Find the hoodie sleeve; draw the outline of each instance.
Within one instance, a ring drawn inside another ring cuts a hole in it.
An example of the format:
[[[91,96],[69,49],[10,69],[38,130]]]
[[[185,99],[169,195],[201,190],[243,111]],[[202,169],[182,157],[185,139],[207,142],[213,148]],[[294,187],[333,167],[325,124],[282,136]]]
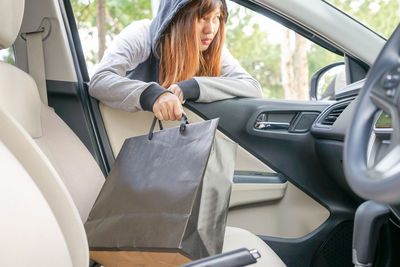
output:
[[[152,107],[155,100],[163,93],[169,92],[155,82],[148,83],[138,80],[132,80],[126,77],[126,73],[134,69],[141,63],[147,60],[150,54],[151,48],[150,34],[149,30],[150,24],[149,20],[134,21],[122,31],[114,40],[110,47],[107,49],[92,78],[89,85],[89,92],[91,96],[99,100],[112,108],[121,109],[131,112],[142,110],[147,110],[152,111]]]
[[[258,81],[256,80],[242,68],[238,62],[230,53],[226,47],[224,47],[222,52],[221,59],[222,68],[220,77],[194,77],[191,79],[177,83],[180,87],[183,93],[185,99],[194,100],[197,102],[209,102],[231,98],[236,97],[248,97],[261,98],[263,97],[261,87]]]

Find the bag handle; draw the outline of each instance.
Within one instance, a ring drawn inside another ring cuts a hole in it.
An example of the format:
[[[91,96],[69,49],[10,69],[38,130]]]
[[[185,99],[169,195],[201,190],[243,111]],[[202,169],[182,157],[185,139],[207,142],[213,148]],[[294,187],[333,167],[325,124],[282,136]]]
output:
[[[163,130],[163,126],[161,121],[156,118],[158,117],[154,116],[153,121],[151,125],[150,130],[148,135],[148,139],[151,140],[153,136],[153,132],[157,121],[158,121],[160,130]],[[186,129],[186,124],[189,124],[187,117],[183,114],[181,119],[181,123],[179,129],[179,131],[182,135]]]
[[[183,114],[181,120],[181,122],[179,130],[179,131],[182,135],[186,129],[186,124],[189,124],[188,120],[185,114]]]

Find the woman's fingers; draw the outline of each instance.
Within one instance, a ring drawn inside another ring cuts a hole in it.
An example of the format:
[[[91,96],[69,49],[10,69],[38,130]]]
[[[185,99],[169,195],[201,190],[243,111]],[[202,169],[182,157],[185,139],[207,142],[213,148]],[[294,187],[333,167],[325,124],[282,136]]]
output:
[[[183,112],[184,114],[183,110],[182,105],[174,105],[174,110],[173,110],[175,117],[176,120],[181,120],[182,116]]]
[[[160,120],[174,120],[181,119],[183,113],[183,109],[179,99],[176,95],[169,93],[164,93],[156,100],[153,106],[153,111],[156,117]]]
[[[170,120],[169,117],[168,111],[167,108],[166,109],[163,105],[160,110],[165,121],[166,120]]]
[[[156,116],[158,120],[163,121],[164,119],[164,117],[163,117],[161,112],[157,112],[156,114],[155,112],[155,116]]]
[[[181,89],[177,84],[173,84],[167,89],[170,91],[179,98],[180,102],[183,104],[185,102],[182,90]]]
[[[175,120],[174,107],[175,106],[173,102],[176,102],[174,101],[169,101],[171,102],[167,102],[167,108],[166,108],[168,115],[168,120],[173,120],[171,121]]]

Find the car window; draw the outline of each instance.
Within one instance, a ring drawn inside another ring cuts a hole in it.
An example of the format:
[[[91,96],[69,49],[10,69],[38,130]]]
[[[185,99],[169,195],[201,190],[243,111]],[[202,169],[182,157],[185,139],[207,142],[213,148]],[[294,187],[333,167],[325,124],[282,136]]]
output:
[[[13,47],[9,47],[11,48],[5,49],[0,50],[0,61],[5,62],[10,64],[15,65],[15,60],[14,51]]]
[[[293,31],[270,19],[249,9],[229,1],[228,6],[230,15],[228,21],[226,35],[226,44],[232,54],[248,72],[260,82],[265,98],[303,100],[309,100],[310,77],[319,69],[331,63],[345,60],[342,57],[327,50],[297,34]]]
[[[327,0],[327,2],[343,11],[369,28],[386,38],[389,38],[393,31],[394,31],[400,20],[400,2],[397,0]]]
[[[84,53],[88,70],[90,76],[92,76],[95,70],[95,65],[99,62],[106,47],[119,32],[134,20],[151,19],[152,15],[151,0],[104,0],[100,1],[90,0],[71,0],[72,8],[73,8]],[[101,2],[105,4],[104,12],[100,15],[97,14],[97,4]],[[100,21],[105,21],[105,27],[99,27],[104,30],[98,30]],[[98,37],[104,35],[103,39]]]
[[[264,98],[278,99],[309,100],[310,80],[312,75],[321,68],[333,62],[343,61],[343,57],[333,53],[315,44],[276,22],[251,10],[228,0],[229,17],[226,28],[226,45],[234,57],[238,60],[242,67],[261,83]],[[74,10],[88,68],[89,76],[93,75],[95,68],[105,48],[120,31],[132,21],[151,17],[157,8],[160,0],[107,0],[104,13],[106,24],[105,39],[102,43],[98,37],[101,33],[97,26],[99,18],[96,12],[95,0],[71,0]]]

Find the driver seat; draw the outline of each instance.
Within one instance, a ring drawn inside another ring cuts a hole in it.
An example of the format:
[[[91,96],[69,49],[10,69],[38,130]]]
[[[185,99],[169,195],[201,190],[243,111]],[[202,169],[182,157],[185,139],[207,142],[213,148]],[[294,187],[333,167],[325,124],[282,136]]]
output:
[[[6,172],[15,182],[9,185],[10,190],[15,190],[16,194],[0,194],[0,203],[6,203],[9,211],[16,209],[0,221],[0,227],[6,233],[2,233],[2,263],[21,266],[89,266],[89,253],[87,240],[83,225],[105,180],[100,168],[90,153],[68,126],[59,118],[53,110],[41,101],[35,81],[28,74],[9,64],[0,62],[0,130],[0,155],[13,155],[17,161],[10,159],[11,163],[4,167]],[[230,227],[226,227],[223,252],[243,247],[257,249],[262,257],[255,266],[285,266],[279,257],[260,239],[246,230]],[[10,47],[15,40],[20,28],[24,11],[24,0],[0,0],[0,15],[3,19],[3,26],[0,35],[0,49]],[[22,179],[32,181],[25,186],[19,186],[15,181]],[[15,199],[20,199],[19,205],[14,207]],[[28,198],[34,194],[38,201]],[[53,234],[44,235],[43,229]],[[49,256],[50,252],[58,256]]]

